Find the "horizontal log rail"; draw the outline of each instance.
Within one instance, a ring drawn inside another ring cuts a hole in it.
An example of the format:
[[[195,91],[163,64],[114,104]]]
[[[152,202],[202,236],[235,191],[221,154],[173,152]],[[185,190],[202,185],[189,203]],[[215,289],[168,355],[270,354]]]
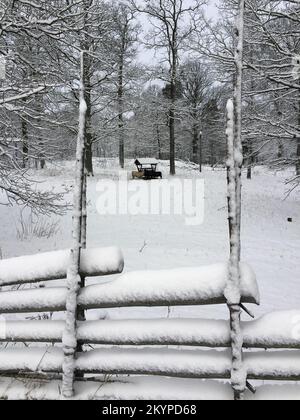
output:
[[[172,378],[176,380],[199,379],[230,380],[232,367],[230,325],[224,320],[182,319],[109,320],[77,322],[77,339],[79,344],[106,346],[91,351],[78,353],[76,360],[76,371],[80,375],[132,375],[137,378],[146,375],[150,379],[155,377]],[[81,289],[78,298],[78,310],[110,308],[188,306],[227,304],[224,294],[227,283],[228,264],[217,264],[207,267],[126,273]],[[300,381],[300,340],[296,321],[300,319],[300,311],[287,311],[269,314],[257,320],[242,323],[244,348],[253,350],[244,352],[244,366],[248,380]],[[0,348],[0,399],[1,395],[1,381],[3,376],[38,375],[49,379],[49,388],[59,378],[62,371],[64,357],[62,347],[28,347]],[[0,261],[0,287],[65,279],[69,263],[70,251],[57,252]],[[44,287],[13,291],[0,291],[0,314],[62,312],[66,310],[67,287]],[[65,321],[29,321],[2,321],[0,332],[0,342],[15,343],[61,343],[65,329]],[[123,254],[116,248],[84,250],[81,265],[81,274],[85,277],[107,276],[121,273],[124,267]],[[260,304],[260,297],[254,273],[248,265],[241,263],[241,281],[242,303]],[[252,349],[281,349],[281,351],[259,352]],[[165,346],[179,346],[181,349],[170,349]]]
[[[154,307],[177,306],[191,306],[212,305],[225,304],[225,297],[220,295],[207,299],[200,299],[193,296],[181,295],[183,296],[169,294],[165,301],[161,297],[150,296],[141,292],[137,301],[135,295],[127,296],[126,300],[120,296],[114,295],[115,300],[111,299],[106,300],[104,295],[100,294],[105,287],[100,285],[88,286],[88,294],[83,288],[80,292],[78,302],[78,307],[85,310],[96,309],[101,309],[135,307]],[[58,288],[50,288],[23,290],[24,291],[2,292],[0,295],[0,313],[4,314],[21,313],[58,312],[65,311],[66,305],[67,288],[60,287]],[[252,296],[247,295],[242,298],[242,303],[256,303]]]
[[[25,313],[56,312],[65,311],[66,307],[67,292],[67,288],[60,287],[62,288],[48,288],[1,292],[0,295],[0,313],[4,314]]]
[[[206,305],[225,304],[224,292],[226,285],[227,264],[218,264],[208,267],[174,270],[136,272],[123,274],[115,280],[81,289],[78,299],[78,305],[80,309],[116,308],[121,307],[150,307]],[[64,311],[66,304],[67,288],[53,288],[34,289],[0,293],[0,313],[17,313],[48,312]],[[259,293],[254,274],[245,263],[242,267],[242,303],[259,304]]]
[[[79,354],[76,361],[76,371],[87,374],[114,375],[145,375],[197,379],[229,379],[231,375],[231,352],[211,350],[207,351],[159,349],[125,349],[107,348],[94,350]],[[244,352],[244,365],[247,372],[248,379],[283,381],[300,381],[300,352],[295,350],[282,352]],[[52,347],[47,349],[34,348],[24,349],[7,349],[0,351],[0,373],[7,375],[16,374],[22,372],[56,373],[62,371],[63,353],[61,349]]]
[[[201,400],[205,401],[210,400],[232,400],[232,389],[230,384],[214,380],[206,380],[206,381],[194,379],[192,382],[188,379],[156,377],[122,377],[120,376],[116,379],[91,378],[88,383],[80,378],[75,381],[74,386],[76,393],[76,400],[152,400],[156,401],[161,400],[187,400],[185,401]],[[59,400],[61,397],[60,391],[61,385],[60,379],[54,379],[51,374],[48,379],[40,375],[35,379],[31,375],[26,381],[26,375],[22,375],[25,377],[8,377],[0,376],[0,399],[11,399],[28,400]],[[256,386],[256,394],[252,395],[249,390],[245,392],[245,400],[274,400],[274,395],[280,395],[281,400],[300,400],[300,385],[294,384],[278,384]]]
[[[232,391],[229,383],[225,384],[217,381],[213,381],[193,380],[192,385],[190,380],[174,378],[174,379],[159,377],[120,377],[107,379],[102,377],[93,378],[86,383],[82,378],[76,380],[74,384],[76,396],[76,400],[144,400],[206,400],[211,399],[220,400],[224,399],[228,400],[232,400]],[[58,400],[62,397],[60,396],[61,382],[59,379],[56,380],[49,376],[50,380],[42,376],[35,379],[30,376],[26,381],[26,374],[22,378],[17,378],[0,376],[0,399],[15,399],[17,394],[20,400]]]
[[[84,344],[89,344],[130,346],[151,345],[156,346],[165,345],[222,348],[230,347],[230,328],[227,321],[219,320],[195,319],[166,319],[140,320],[107,320],[78,322],[77,336],[79,341]],[[244,347],[256,349],[300,349],[300,336],[294,334],[295,325],[293,319],[300,319],[300,311],[288,311],[266,315],[258,320],[241,323],[244,335]],[[64,321],[8,321],[5,326],[5,336],[0,337],[0,341],[7,342],[34,342],[57,343],[61,342],[65,324]]]
[[[70,263],[70,250],[64,250],[62,251],[56,251],[35,255],[25,256],[4,260],[0,260],[0,287],[25,284],[42,282],[56,280],[65,279],[67,275],[67,271]],[[81,269],[82,276],[87,277],[92,277],[103,276],[122,273],[124,266],[124,259],[121,251],[117,248],[101,248],[97,249],[82,250]]]
[[[114,281],[101,285],[91,286],[81,290],[78,301],[79,306],[89,309],[119,307],[150,306],[168,306],[220,304],[225,303],[224,293],[227,283],[228,269],[227,264],[217,264],[205,267],[186,268],[171,270],[149,271],[134,272],[126,273],[120,276]],[[259,293],[255,275],[251,269],[247,264],[241,264],[241,285],[243,300],[247,303],[259,304]]]

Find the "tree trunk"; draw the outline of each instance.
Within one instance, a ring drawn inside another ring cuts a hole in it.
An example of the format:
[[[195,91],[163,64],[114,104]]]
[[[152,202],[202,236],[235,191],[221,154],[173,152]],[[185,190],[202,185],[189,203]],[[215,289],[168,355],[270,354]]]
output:
[[[177,73],[177,61],[176,38],[177,34],[175,32],[173,35],[172,50],[172,54],[171,77],[171,90],[170,88],[171,105],[169,114],[170,122],[169,120],[170,142],[170,173],[172,176],[176,175],[176,168],[175,159],[176,155],[175,144],[176,139],[175,138],[175,121],[176,103],[177,91],[176,87]]]
[[[87,108],[86,114],[85,133],[86,145],[86,149],[85,162],[86,172],[88,176],[94,176],[93,165],[93,152],[92,148],[93,146],[92,123],[92,115],[91,92],[91,86],[89,72],[89,67],[85,65],[85,83],[86,89],[85,96],[85,100]]]
[[[171,105],[169,113],[169,121],[170,143],[170,174],[174,176],[176,174],[175,155],[175,118],[176,96],[176,80],[175,73],[173,70],[173,74],[171,82]]]
[[[202,173],[203,157],[202,140],[202,133],[200,130],[199,135],[199,169],[200,173]]]
[[[299,176],[300,176],[300,137],[298,137],[297,142],[297,156],[296,171],[296,175]]]
[[[278,151],[277,155],[278,159],[282,159],[283,157],[283,144],[280,142],[278,146]]]
[[[118,80],[118,116],[119,138],[119,163],[121,168],[124,169],[125,165],[125,152],[124,131],[124,116],[123,118],[124,110],[124,98],[123,75],[123,61],[124,59],[122,54],[120,61]]]
[[[254,139],[248,138],[247,143],[247,151],[248,155],[247,164],[247,179],[250,180],[252,179],[252,167],[254,162],[254,158],[253,153],[254,153],[254,149],[253,145]],[[254,97],[252,95],[250,98],[250,105],[251,113],[254,113],[255,103]],[[255,81],[253,76],[251,76],[251,92],[255,91]],[[252,46],[251,47],[250,54],[250,58],[252,64],[254,61],[254,50]]]
[[[252,165],[250,165],[252,164],[248,165],[247,172],[247,178],[248,180],[252,180]]]
[[[253,151],[253,146],[252,141],[250,138],[248,141],[248,149],[247,147],[248,153],[247,171],[247,179],[250,180],[252,179],[252,167],[254,162]]]
[[[213,142],[211,138],[210,140],[210,162],[212,169],[217,163],[216,154],[214,140]]]
[[[82,77],[85,88],[85,92],[84,93],[85,97],[86,109],[84,133],[85,141],[85,167],[87,176],[94,176],[93,165],[93,143],[94,139],[92,127],[92,102],[91,95],[92,91],[91,80],[91,61],[92,59],[90,55],[86,54],[84,58],[83,69],[82,68],[83,73]],[[84,28],[84,39],[81,46],[82,51],[90,51],[92,42],[88,34],[88,27],[87,23],[90,11],[90,8],[92,4],[92,0],[83,0],[83,11],[84,11],[82,24]]]
[[[194,164],[200,163],[199,158],[200,154],[199,153],[199,142],[200,144],[199,138],[198,127],[196,123],[194,121],[192,130],[193,134],[192,154],[192,160]]]
[[[158,153],[158,159],[161,160],[163,159],[162,154],[161,142],[161,138],[159,124],[157,123],[156,129],[157,137]],[[157,121],[159,117],[157,114]]]
[[[37,120],[38,133],[37,144],[37,148],[38,154],[36,160],[36,169],[41,169],[43,170],[45,166],[44,147],[44,139],[40,136],[42,136],[42,132],[43,131],[39,132],[39,128],[42,126],[41,121],[41,116],[43,113],[43,107],[41,102],[41,98],[38,94],[37,100],[36,98],[37,107],[37,111],[39,116]]]
[[[300,91],[299,94],[299,98],[298,105],[299,103],[298,110],[298,127],[297,144],[297,150],[296,157],[297,155],[296,166],[296,175],[299,176],[300,176]]]
[[[28,166],[29,154],[28,134],[28,127],[27,122],[23,117],[22,120],[22,166],[24,169]]]

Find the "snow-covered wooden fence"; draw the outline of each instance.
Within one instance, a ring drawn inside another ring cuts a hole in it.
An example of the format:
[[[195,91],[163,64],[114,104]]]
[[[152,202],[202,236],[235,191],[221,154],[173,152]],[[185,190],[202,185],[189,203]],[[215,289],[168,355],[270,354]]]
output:
[[[194,319],[149,319],[82,321],[77,323],[76,339],[80,345],[89,345],[76,355],[75,366],[78,378],[75,383],[75,397],[82,398],[85,383],[84,374],[98,375],[92,383],[97,387],[94,397],[104,398],[111,384],[100,375],[129,375],[145,377],[168,377],[196,379],[231,379],[232,366],[230,322],[225,321]],[[228,277],[228,264],[216,264],[208,267],[127,273],[118,276],[81,289],[78,298],[78,308],[82,310],[123,307],[155,307],[226,304],[225,293]],[[7,321],[0,332],[0,341],[10,344],[0,349],[0,398],[12,397],[12,389],[24,390],[19,395],[29,395],[32,390],[32,374],[38,375],[39,381],[34,389],[34,398],[54,398],[53,392],[47,393],[50,384],[59,384],[58,380],[63,372],[64,353],[61,345],[65,328],[65,321],[40,320]],[[60,252],[0,261],[0,283],[3,288],[0,294],[0,314],[53,312],[66,310],[67,289],[61,279],[65,278],[69,259],[67,250]],[[300,320],[300,311],[270,314],[258,320],[242,323],[244,355],[243,364],[248,380],[300,380],[300,337],[295,320]],[[121,273],[124,264],[121,252],[116,249],[83,250],[81,273],[88,277]],[[243,304],[259,304],[259,292],[254,273],[248,265],[241,264],[241,291]],[[47,287],[12,291],[6,291],[6,286],[43,282],[60,279],[60,288],[47,283]],[[124,380],[120,377],[113,382],[126,387]],[[136,386],[136,398],[142,398],[140,387]],[[20,343],[38,343],[25,347]],[[199,389],[199,400],[203,397],[201,393],[202,385]],[[56,399],[60,394],[60,386],[56,391]],[[131,379],[125,383],[132,387]],[[266,353],[265,349],[277,349]],[[221,384],[215,383],[216,391]],[[53,344],[46,347],[43,343]],[[175,349],[168,346],[180,346]]]

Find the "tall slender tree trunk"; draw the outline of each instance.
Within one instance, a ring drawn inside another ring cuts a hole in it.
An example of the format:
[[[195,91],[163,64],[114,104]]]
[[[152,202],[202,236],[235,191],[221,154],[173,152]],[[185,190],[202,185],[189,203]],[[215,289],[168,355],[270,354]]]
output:
[[[162,155],[161,138],[160,128],[158,123],[157,123],[156,128],[157,139],[158,153],[158,159],[161,160],[163,159]],[[158,121],[159,116],[157,113],[157,121]]]
[[[197,123],[194,122],[193,125],[192,129],[193,135],[192,154],[192,159],[194,164],[200,163],[199,160],[200,155],[199,152],[199,132]]]
[[[170,134],[170,173],[171,175],[175,175],[176,174],[175,157],[175,113],[173,107],[170,111],[169,118],[170,116],[170,128],[169,126]]]
[[[176,174],[175,153],[176,155],[175,148],[175,121],[176,99],[176,72],[174,69],[172,73],[171,88],[171,104],[169,114],[169,121],[170,143],[170,172],[171,176]]]
[[[296,175],[299,176],[300,176],[300,135],[297,139],[297,156],[296,171]]]
[[[41,135],[42,131],[41,130],[41,134],[39,131],[39,127],[41,127],[41,116],[43,112],[43,108],[41,100],[42,98],[38,95],[36,100],[38,116],[37,123],[38,130],[37,145],[37,155],[35,165],[37,170],[38,169],[42,169],[42,171],[45,167],[46,162],[45,159],[44,148],[45,146],[44,141]]]
[[[214,141],[213,142],[210,138],[210,163],[212,168],[216,165],[217,161],[216,156],[215,146]]]
[[[247,149],[248,153],[247,166],[247,179],[251,180],[252,178],[252,168],[254,161],[253,152],[253,148],[252,139],[249,139],[248,141],[248,145]]]
[[[199,131],[199,137],[198,135],[199,139],[199,169],[200,173],[202,173],[203,165],[203,149],[202,145],[203,146],[202,142],[203,140],[202,131]]]
[[[124,91],[123,80],[124,76],[123,71],[124,73],[124,68],[123,64],[124,58],[123,53],[120,58],[120,62],[118,76],[118,116],[119,138],[119,163],[121,168],[124,169],[125,165],[125,151],[124,130]]]
[[[300,90],[299,92],[298,110],[298,126],[297,143],[297,150],[296,154],[297,158],[296,163],[296,175],[299,176],[300,176]]]
[[[248,154],[247,165],[247,179],[250,180],[252,179],[252,169],[254,162],[254,138],[249,138],[247,141]],[[254,96],[250,96],[250,106],[251,112],[254,112],[255,103]],[[254,92],[255,90],[255,81],[253,75],[251,75],[251,91]],[[254,48],[255,47],[251,46],[250,55],[250,59],[252,64],[254,61]],[[246,15],[246,10],[245,13]]]
[[[278,149],[277,156],[278,159],[282,159],[283,157],[284,152],[283,147],[283,145],[281,141],[280,141],[278,145]]]
[[[92,107],[91,92],[90,71],[88,63],[85,66],[85,83],[86,89],[85,96],[85,100],[87,108],[86,115],[85,131],[86,147],[85,162],[86,172],[88,176],[94,176],[93,161],[93,140],[94,142],[92,127]],[[86,61],[89,62],[88,58]]]
[[[23,117],[22,119],[22,124],[21,122],[22,128],[22,167],[25,168],[28,166],[29,154],[28,132],[28,127],[27,122]]]
[[[91,49],[91,40],[88,33],[88,22],[90,11],[90,7],[92,6],[93,0],[84,0],[82,5],[84,14],[83,13],[83,18],[82,25],[84,29],[84,36],[81,45],[81,50],[85,52],[82,73],[83,71],[82,77],[85,88],[84,93],[84,97],[86,105],[85,124],[84,128],[85,148],[85,164],[86,176],[94,176],[93,161],[93,144],[94,140],[92,124],[92,96],[91,73],[91,62],[92,58],[88,53]]]
[[[170,174],[174,176],[176,173],[176,167],[175,160],[176,156],[176,152],[175,123],[176,104],[177,94],[177,84],[176,86],[177,78],[177,63],[178,57],[176,47],[176,39],[177,35],[176,30],[173,35],[172,50],[171,80],[171,95],[170,93],[171,103],[169,115],[170,122],[169,120],[170,142]]]

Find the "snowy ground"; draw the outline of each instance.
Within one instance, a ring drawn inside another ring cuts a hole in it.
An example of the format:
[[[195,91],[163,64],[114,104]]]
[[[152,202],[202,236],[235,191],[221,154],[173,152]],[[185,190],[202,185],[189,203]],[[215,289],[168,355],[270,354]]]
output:
[[[102,177],[116,179],[118,172],[115,161],[104,162],[95,160],[95,177],[89,180],[88,246],[93,247],[117,245],[121,247],[125,255],[126,271],[147,270],[206,265],[226,261],[228,256],[228,234],[226,200],[226,174],[223,169],[214,171],[207,167],[202,176],[205,182],[205,213],[204,224],[197,226],[186,226],[184,217],[174,216],[100,216],[95,208],[99,194],[96,190],[97,183]],[[298,309],[300,299],[300,193],[297,192],[285,199],[287,188],[285,183],[288,173],[276,173],[265,168],[256,168],[252,182],[244,179],[243,202],[243,260],[251,264],[256,272],[261,294],[261,308],[254,308],[256,316],[275,310]],[[3,258],[71,247],[71,212],[61,217],[53,216],[49,222],[57,222],[57,232],[50,238],[40,238],[30,235],[26,238],[18,238],[17,231],[20,227],[20,209],[0,206],[0,250]],[[73,171],[71,162],[58,164],[36,175],[41,183],[40,188],[52,188],[58,191],[68,188],[71,192],[65,196],[70,203],[72,199]],[[172,310],[171,316],[183,315],[193,317],[227,318],[227,308],[219,307],[177,308]],[[143,316],[164,316],[165,312],[159,309],[132,309],[110,311],[111,318]],[[178,177],[182,179],[200,176],[197,171],[179,162]],[[168,173],[168,165],[161,161],[161,167],[166,177]],[[96,311],[89,313],[89,318],[97,319],[99,315]],[[132,162],[128,162],[128,169],[132,169]],[[288,222],[287,218],[293,218],[293,223]],[[23,218],[27,224],[26,212]]]
[[[97,213],[96,205],[99,195],[96,188],[98,181],[104,178],[118,180],[118,169],[115,161],[95,161],[95,177],[89,180],[88,205],[88,247],[117,246],[122,248],[125,258],[125,271],[150,270],[201,266],[227,261],[229,252],[227,214],[226,172],[222,169],[213,171],[207,167],[201,175],[190,166],[179,162],[177,176],[179,180],[203,177],[205,184],[205,212],[204,223],[198,226],[187,226],[183,216],[102,216]],[[272,311],[298,309],[300,299],[300,192],[295,192],[286,198],[287,187],[285,182],[290,173],[274,172],[262,167],[254,169],[253,181],[243,180],[243,260],[251,265],[256,273],[261,295],[261,306],[252,308],[257,317]],[[24,210],[22,218],[20,208],[0,206],[0,258],[5,258],[67,248],[71,247],[71,225],[72,215],[69,210],[63,217],[55,216],[49,219],[39,218],[39,234],[30,233],[33,224],[29,222],[28,213]],[[92,320],[101,319],[104,315],[114,319],[124,319],[147,317],[176,317],[180,316],[219,319],[228,319],[228,309],[224,305],[205,307],[183,307],[171,309],[171,313],[161,308],[115,309],[108,311],[88,311],[87,318]],[[43,171],[32,174],[40,180],[39,188],[52,189],[56,191],[69,190],[65,200],[71,203],[74,172],[72,162],[61,162]],[[292,387],[282,388],[278,391],[281,399],[284,395],[290,400],[292,390],[296,396],[299,390]],[[164,178],[168,178],[168,164],[161,161],[160,166],[164,174]],[[40,232],[51,229],[53,223],[53,231],[49,238],[41,238]],[[268,388],[270,395],[258,394],[257,398],[275,397],[274,388]],[[217,390],[218,383],[214,382],[212,391],[208,396],[218,397]],[[29,232],[21,234],[21,219]],[[120,398],[130,398],[127,385],[125,394],[120,393]],[[206,396],[205,390],[194,395],[195,399]],[[147,381],[143,396],[152,390]],[[11,386],[12,398],[16,398],[16,386]],[[53,319],[62,319],[64,314],[55,314]],[[190,397],[188,383],[183,387]],[[183,382],[178,381],[181,397]],[[102,279],[92,279],[89,283],[97,283]],[[229,386],[226,397],[231,398],[231,391]],[[128,162],[128,171],[132,170],[132,162]],[[244,314],[243,317],[247,322],[250,318]],[[220,397],[226,398],[223,389]],[[117,396],[120,389],[112,391]],[[6,317],[13,320],[16,315]],[[287,218],[292,218],[293,222],[289,223]],[[149,393],[153,397],[158,395]]]

